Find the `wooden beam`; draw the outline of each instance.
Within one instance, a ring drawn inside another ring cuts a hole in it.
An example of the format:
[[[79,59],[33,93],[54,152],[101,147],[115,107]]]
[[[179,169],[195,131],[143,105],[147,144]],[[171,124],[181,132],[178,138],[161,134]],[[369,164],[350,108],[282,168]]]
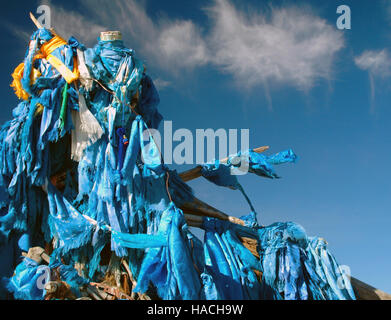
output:
[[[179,174],[179,175],[185,183],[186,182],[196,179],[202,176],[201,172],[202,168],[201,166],[198,166],[194,168]],[[264,146],[252,150],[257,153],[262,153],[266,151],[271,147],[268,146]],[[226,162],[230,159],[228,158],[226,158],[221,160],[220,159],[220,163],[228,163]]]
[[[213,207],[202,201],[196,198],[194,198],[193,202],[186,203],[181,206],[180,208],[184,213],[202,217],[203,216],[220,219],[225,221],[229,221],[236,224],[243,225],[244,225],[244,221],[238,218],[230,216]]]
[[[359,300],[391,300],[391,295],[371,286],[353,277],[351,279],[352,288],[353,287],[356,294],[356,298]]]
[[[43,248],[39,247],[34,247],[29,249],[28,253],[22,253],[22,255],[35,261],[39,264],[41,264],[44,262],[47,264],[51,263],[50,262],[50,256],[46,254],[45,250]]]
[[[190,214],[184,214],[185,218],[186,221],[189,226],[197,228],[202,228],[203,222],[203,217]]]
[[[198,166],[194,168],[184,172],[180,173],[179,175],[185,183],[186,182],[187,182],[198,178],[202,176],[201,172],[202,168],[201,166]]]

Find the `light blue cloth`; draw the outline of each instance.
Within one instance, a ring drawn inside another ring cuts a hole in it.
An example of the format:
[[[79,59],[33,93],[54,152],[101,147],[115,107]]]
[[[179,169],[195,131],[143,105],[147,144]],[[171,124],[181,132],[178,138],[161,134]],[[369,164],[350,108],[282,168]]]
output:
[[[159,227],[158,235],[161,235],[167,238],[167,246],[159,248],[152,248],[148,249],[142,264],[138,280],[137,286],[133,291],[145,293],[150,282],[156,287],[159,296],[165,300],[196,300],[200,299],[202,291],[201,282],[199,275],[195,269],[186,233],[186,225],[183,214],[180,210],[175,207],[174,203],[171,203],[167,210],[163,213]]]
[[[348,277],[337,263],[335,259],[327,249],[325,243],[321,240],[317,238],[308,238],[305,231],[300,225],[290,222],[286,223],[276,223],[272,225],[258,230],[261,261],[263,269],[263,281],[274,290],[277,297],[281,295],[280,299],[293,300],[355,300],[355,296]],[[343,284],[343,288],[338,288],[338,283]]]
[[[242,229],[230,223],[211,218],[204,218],[203,227],[205,231],[204,249],[206,270],[211,275],[220,299],[227,300],[244,300],[252,299],[259,300],[262,295],[262,287],[257,278],[253,270],[261,270],[260,262],[254,257],[248,249],[244,247],[238,237],[243,234]]]
[[[34,261],[26,257],[15,269],[15,274],[9,281],[7,285],[8,290],[13,294],[15,299],[20,300],[43,300],[46,294],[44,287],[47,282],[50,281],[50,268],[47,266],[40,266]]]
[[[262,154],[256,153],[251,149],[245,152],[239,152],[237,155],[229,157],[228,166],[235,167],[248,167],[249,172],[260,176],[269,178],[274,179],[279,177],[275,172],[273,165],[279,165],[285,163],[292,163],[296,162],[298,158],[291,149],[269,156]]]

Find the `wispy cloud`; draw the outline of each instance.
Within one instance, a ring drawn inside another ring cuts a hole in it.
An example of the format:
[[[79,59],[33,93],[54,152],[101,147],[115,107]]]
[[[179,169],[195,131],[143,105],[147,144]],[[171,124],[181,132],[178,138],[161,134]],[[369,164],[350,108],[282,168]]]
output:
[[[391,2],[388,0],[381,0],[381,5],[383,6],[383,10],[382,10],[385,17],[389,24],[391,24]]]
[[[231,74],[238,82],[249,86],[267,83],[290,84],[302,90],[307,90],[314,86],[318,79],[330,79],[335,55],[344,45],[343,35],[321,18],[305,10],[294,7],[278,9],[272,7],[270,16],[260,13],[246,14],[239,11],[227,0],[216,0],[214,5],[208,11],[213,22],[213,28],[211,33],[210,44],[214,53],[213,63],[222,70]]]
[[[153,79],[155,87],[158,89],[156,90],[163,90],[168,87],[172,86],[172,83],[169,81],[162,79],[158,78],[154,78],[156,79]]]
[[[170,66],[175,66],[179,68],[183,67],[192,68],[203,65],[209,62],[209,54],[205,42],[194,24],[189,21],[180,21],[165,27],[159,35],[158,46],[161,49],[160,54],[162,54]]]
[[[110,1],[100,0],[82,0],[78,12],[67,10],[60,6],[49,2],[52,12],[52,23],[60,34],[66,36],[74,35],[82,42],[91,47],[95,43],[100,31],[109,30],[122,30],[126,44],[135,49],[139,56],[146,60],[148,67],[163,73],[166,79],[159,80],[166,85],[183,73],[207,65],[220,72],[228,74],[242,87],[250,88],[261,85],[268,93],[270,87],[274,84],[290,85],[304,91],[311,89],[320,80],[331,80],[336,55],[344,45],[343,34],[325,20],[310,11],[299,7],[279,8],[272,8],[268,14],[259,12],[250,14],[240,10],[227,0],[214,0],[212,5],[206,9],[210,28],[202,28],[194,22],[190,20],[151,17],[147,12],[145,4],[134,0],[114,0]],[[49,1],[42,1],[44,5]]]
[[[84,15],[85,10],[77,12],[78,11],[67,10],[60,6],[54,4],[49,0],[42,0],[41,4],[49,5],[51,9],[51,20],[52,26],[54,26],[58,34],[65,38],[69,38],[70,36],[74,36],[81,41],[87,45],[92,45],[95,43],[100,31],[104,30],[104,24],[98,22],[94,19],[89,19],[88,15]]]
[[[125,41],[132,46],[136,47],[149,63],[160,68],[174,73],[178,70],[185,69],[191,69],[205,64],[208,58],[206,45],[196,24],[189,20],[152,19],[146,12],[146,8],[136,1],[130,0],[126,1],[116,0],[110,2],[103,0],[87,0],[82,2],[93,16],[97,20],[107,27],[114,29],[123,30]]]
[[[383,79],[391,76],[391,58],[389,53],[386,48],[382,50],[376,51],[366,50],[361,55],[355,58],[355,63],[359,68],[368,72],[370,84],[371,96],[371,110],[373,113],[374,109],[375,94],[376,88],[376,83],[378,79]]]
[[[359,56],[355,58],[355,64],[361,69],[367,71],[374,76],[382,77],[386,77],[390,76],[391,72],[391,59],[387,49],[385,49],[378,51],[371,51],[369,50],[365,51]]]
[[[139,53],[151,68],[157,68],[171,75],[176,75],[185,70],[191,70],[207,63],[208,57],[206,45],[197,27],[193,22],[186,20],[174,20],[160,19],[156,21],[147,15],[146,8],[138,2],[131,0],[124,1],[118,0],[107,1],[103,0],[85,0],[81,2],[81,12],[68,11],[57,5],[50,3],[53,25],[60,34],[68,37],[73,34],[81,41],[89,46],[94,45],[101,31],[110,30],[122,30],[125,42]],[[166,80],[160,79],[163,87],[167,87],[170,82]],[[43,5],[49,2],[43,0]]]

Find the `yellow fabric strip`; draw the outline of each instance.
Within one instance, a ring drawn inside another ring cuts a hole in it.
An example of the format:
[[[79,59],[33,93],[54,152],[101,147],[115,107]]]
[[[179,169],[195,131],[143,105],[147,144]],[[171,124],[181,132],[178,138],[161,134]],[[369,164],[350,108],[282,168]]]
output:
[[[77,61],[74,57],[74,70],[72,71],[67,68],[62,61],[55,57],[50,54],[56,50],[56,49],[67,44],[65,40],[57,36],[56,36],[46,43],[42,45],[40,49],[41,53],[36,54],[33,60],[41,59],[46,58],[51,65],[60,73],[69,84],[78,79],[79,77],[79,73]],[[15,92],[19,99],[28,100],[29,95],[23,88],[21,81],[23,77],[24,71],[24,63],[21,63],[15,70],[13,74],[12,73],[13,81],[10,87],[13,87]],[[41,76],[40,72],[37,70],[35,68],[31,74],[31,83],[35,83],[36,79]]]
[[[77,61],[78,60],[74,59],[74,71],[72,71],[65,66],[63,62],[56,57],[52,55],[48,55],[46,59],[63,77],[66,81],[69,84],[78,79],[79,77],[79,73],[77,65]]]
[[[46,56],[47,61],[63,76],[67,83],[71,83],[79,78],[79,74],[77,65],[77,61],[78,60],[74,59],[74,70],[72,71],[67,68],[61,60],[51,54],[53,52],[58,48],[67,44],[65,40],[57,36],[46,43],[42,45],[40,49],[44,56]]]
[[[28,100],[29,96],[29,94],[24,90],[22,85],[21,82],[22,77],[23,79],[24,69],[24,63],[20,63],[12,75],[13,81],[11,85],[14,89],[16,95],[19,99]],[[34,68],[33,69],[33,70],[30,77],[30,84],[34,84],[37,78],[39,78],[41,75],[40,71]]]
[[[29,96],[27,92],[23,89],[21,82],[22,76],[23,78],[24,67],[24,63],[20,63],[12,75],[13,81],[11,85],[11,86],[14,90],[16,95],[19,99],[28,100]]]
[[[57,36],[56,36],[41,46],[40,50],[44,56],[48,56],[54,51],[58,48],[67,44],[67,42],[63,39]]]

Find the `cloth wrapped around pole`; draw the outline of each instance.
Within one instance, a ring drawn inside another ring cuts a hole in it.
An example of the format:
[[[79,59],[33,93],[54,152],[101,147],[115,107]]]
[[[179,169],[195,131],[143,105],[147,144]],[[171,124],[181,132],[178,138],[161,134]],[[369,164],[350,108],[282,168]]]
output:
[[[325,243],[317,238],[308,238],[304,229],[299,225],[292,222],[286,223],[276,223],[272,225],[258,230],[258,240],[262,265],[263,281],[275,291],[275,295],[281,299],[292,300],[355,300],[355,296],[350,283],[349,277],[326,248]]]

